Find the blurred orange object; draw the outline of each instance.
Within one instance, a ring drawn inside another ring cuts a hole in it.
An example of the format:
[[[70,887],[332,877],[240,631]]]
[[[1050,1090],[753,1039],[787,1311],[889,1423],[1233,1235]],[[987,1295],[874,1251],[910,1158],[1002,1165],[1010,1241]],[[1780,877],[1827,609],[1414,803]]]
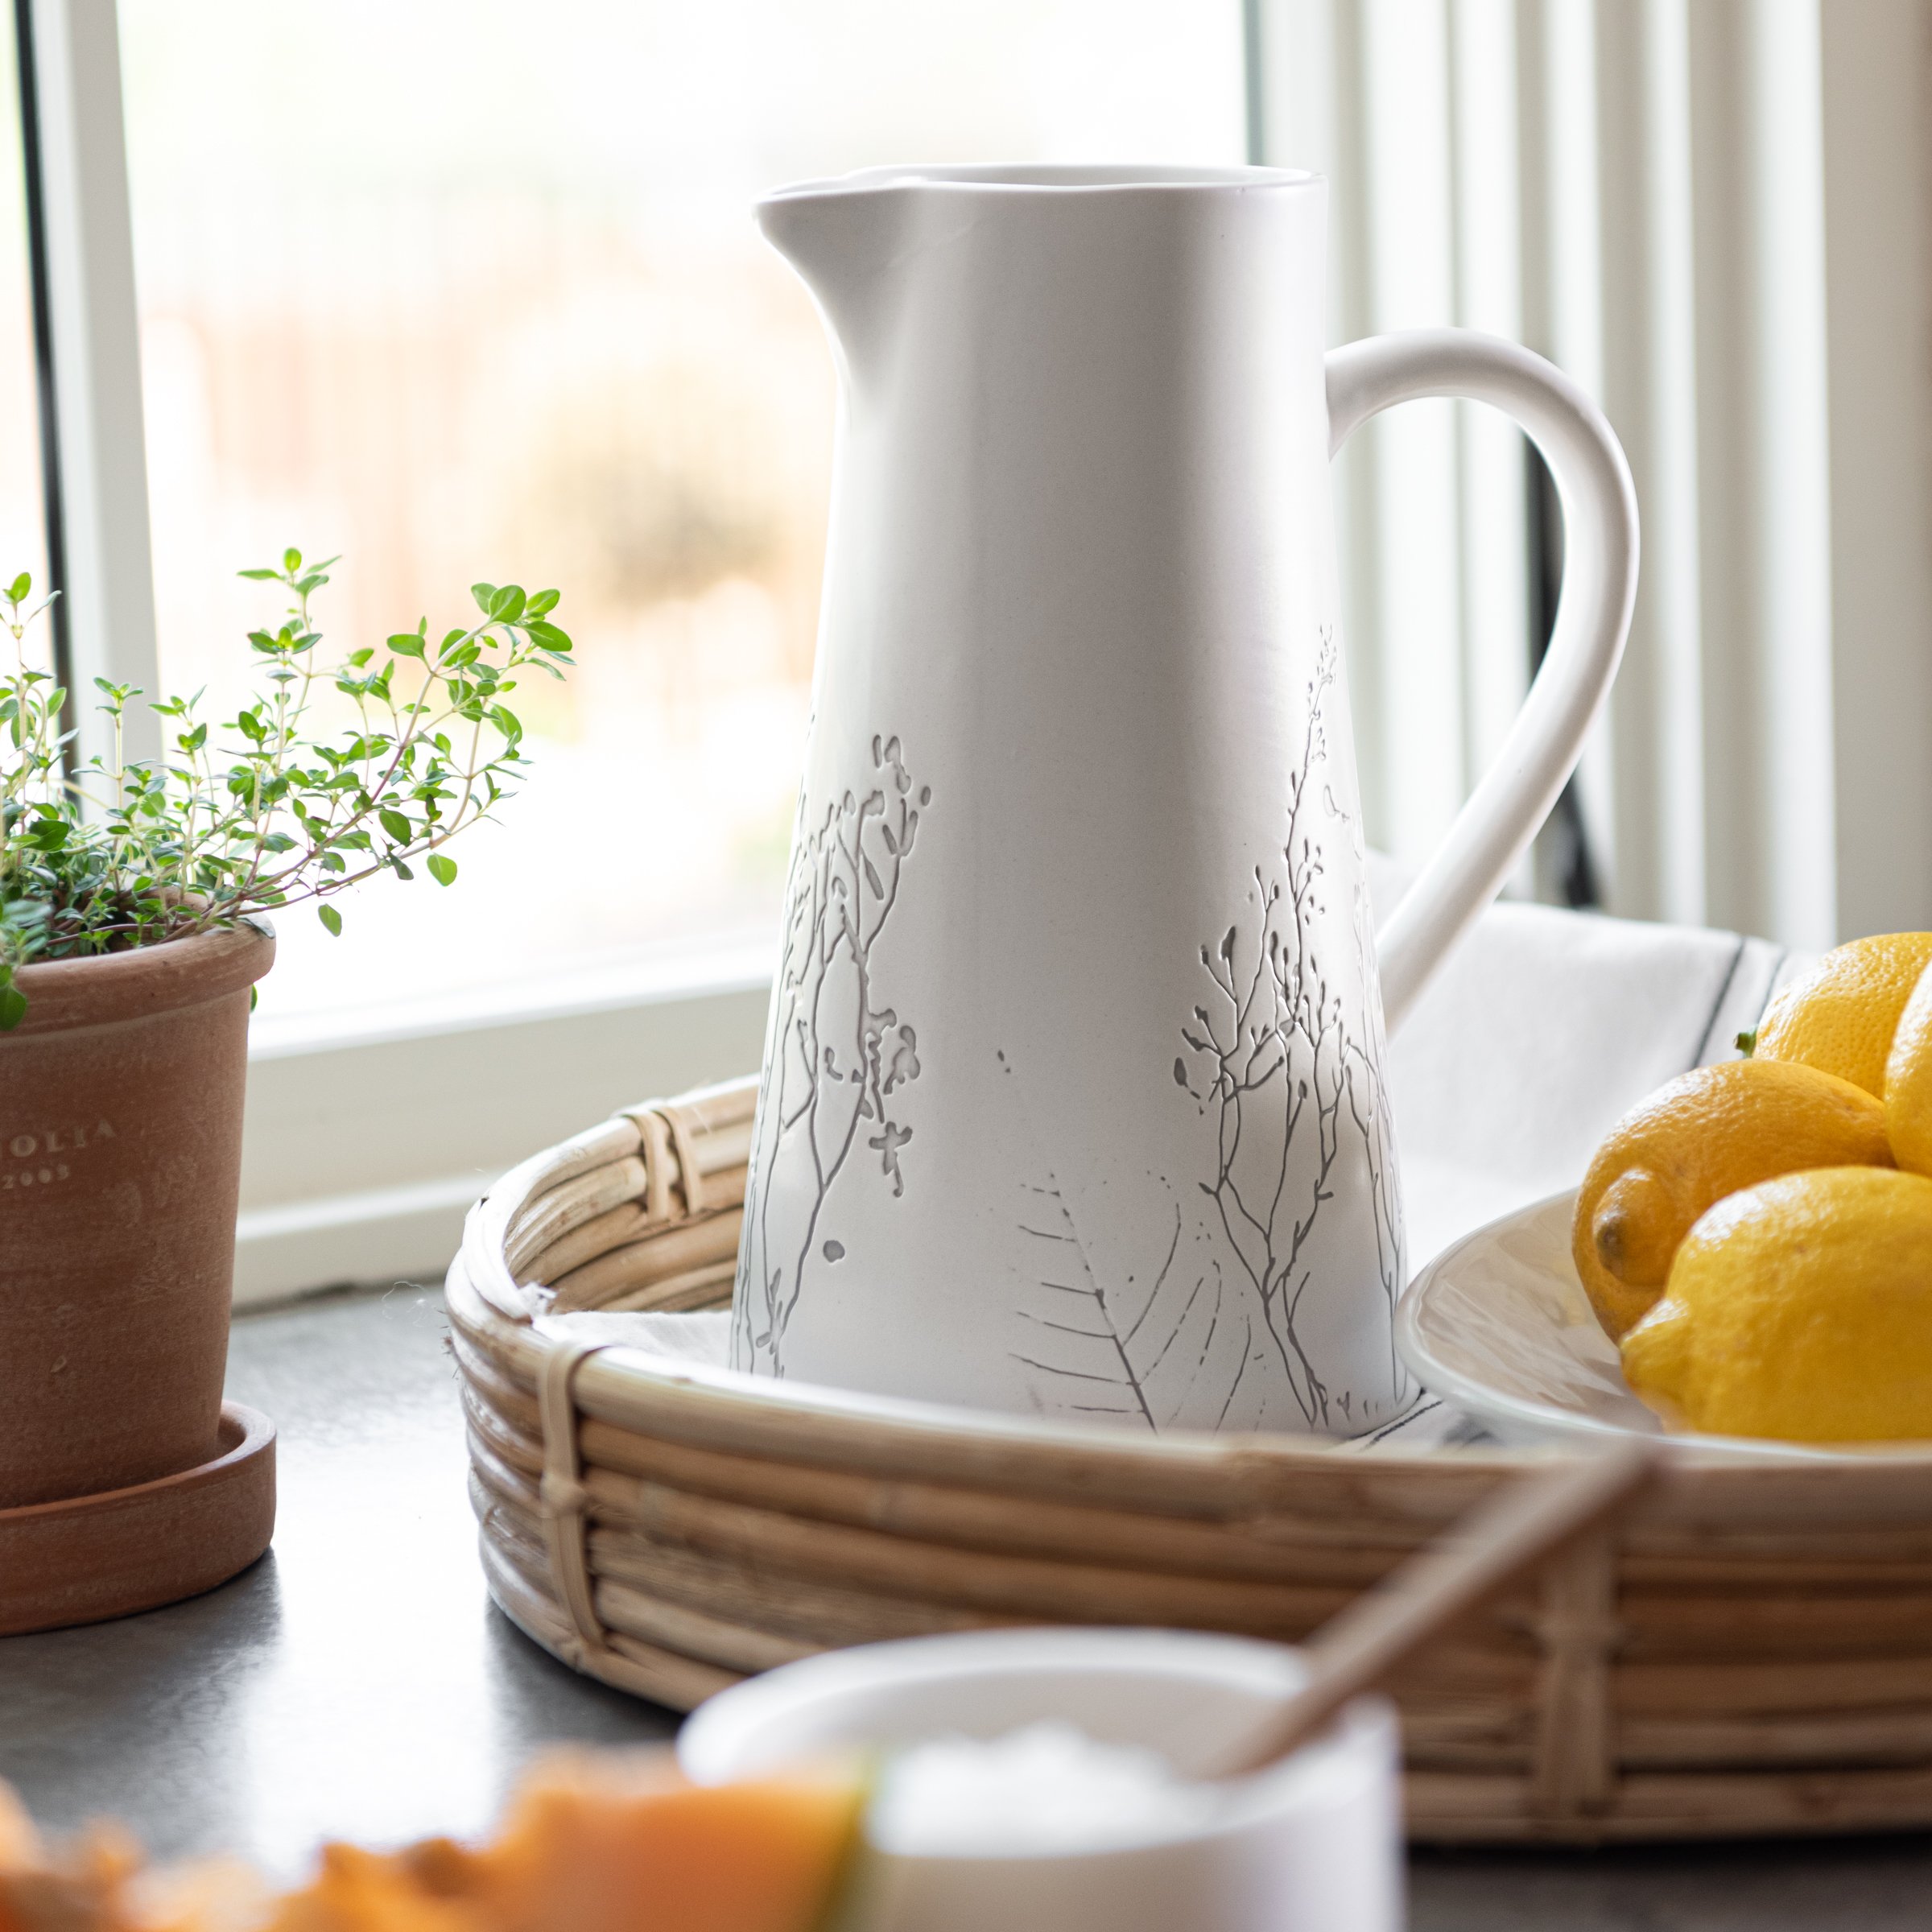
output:
[[[93,1932],[137,1924],[128,1901],[129,1886],[142,1865],[140,1848],[129,1836],[113,1827],[94,1826],[56,1857],[45,1845],[11,1788],[0,1781],[0,1932]]]
[[[848,1769],[707,1787],[686,1783],[668,1757],[555,1759],[539,1767],[512,1801],[501,1837],[489,1855],[489,1932],[808,1932],[823,1919],[857,1833],[864,1790]]]
[[[497,1839],[480,1850],[436,1839],[385,1854],[338,1843],[324,1845],[314,1880],[279,1897],[238,1867],[216,1860],[157,1873],[144,1870],[138,1847],[113,1827],[96,1827],[58,1854],[44,1845],[12,1792],[0,1783],[0,1932],[813,1932],[827,1920],[854,1845],[865,1794],[862,1779],[845,1769],[708,1788],[687,1783],[667,1753],[559,1757],[536,1765],[513,1797]]]

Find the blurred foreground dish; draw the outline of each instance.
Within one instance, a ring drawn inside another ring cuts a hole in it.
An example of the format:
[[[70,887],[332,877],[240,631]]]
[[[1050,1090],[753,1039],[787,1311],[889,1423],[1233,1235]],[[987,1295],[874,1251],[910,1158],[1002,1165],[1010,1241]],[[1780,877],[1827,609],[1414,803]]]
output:
[[[324,1845],[316,1876],[304,1888],[279,1895],[245,1866],[224,1860],[150,1870],[133,1839],[115,1826],[95,1825],[69,1847],[44,1844],[12,1791],[0,1784],[0,1932],[811,1932],[826,1921],[857,1839],[865,1788],[857,1775],[831,1769],[709,1787],[687,1783],[667,1752],[548,1759],[534,1769],[513,1798],[495,1841],[478,1849],[435,1839],[384,1854],[337,1843]]]

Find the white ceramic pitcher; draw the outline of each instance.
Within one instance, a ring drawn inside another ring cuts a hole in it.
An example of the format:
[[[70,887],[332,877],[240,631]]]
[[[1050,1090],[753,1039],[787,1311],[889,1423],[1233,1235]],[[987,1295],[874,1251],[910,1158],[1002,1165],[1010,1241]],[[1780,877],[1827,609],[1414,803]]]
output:
[[[758,205],[762,227],[812,290],[832,340],[842,398],[816,681],[734,1296],[733,1363],[755,1373],[1134,1427],[1371,1430],[1414,1400],[1390,1338],[1406,1261],[1382,1038],[1521,854],[1568,776],[1620,658],[1635,588],[1637,518],[1626,464],[1602,415],[1561,372],[1514,345],[1451,330],[1375,338],[1323,357],[1326,185],[1318,176],[1264,170],[924,167],[877,170],[778,191]],[[1509,738],[1435,859],[1377,935],[1371,929],[1333,558],[1328,458],[1358,424],[1394,402],[1442,394],[1501,406],[1542,449],[1565,507],[1567,571],[1553,645]]]

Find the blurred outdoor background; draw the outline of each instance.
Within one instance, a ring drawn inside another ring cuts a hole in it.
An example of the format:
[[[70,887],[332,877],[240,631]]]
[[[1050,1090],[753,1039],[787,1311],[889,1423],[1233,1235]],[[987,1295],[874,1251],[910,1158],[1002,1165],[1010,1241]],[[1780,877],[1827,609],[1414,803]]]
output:
[[[163,679],[232,713],[250,671],[246,630],[280,615],[276,589],[235,578],[290,545],[342,559],[317,608],[332,649],[465,620],[473,580],[559,586],[579,665],[564,685],[526,684],[519,708],[531,731],[528,791],[459,848],[456,887],[381,880],[345,904],[345,937],[331,942],[308,908],[287,914],[263,1013],[349,1008],[402,993],[546,980],[559,969],[654,952],[675,973],[741,949],[762,960],[775,927],[811,678],[832,433],[832,369],[809,299],[752,225],[749,204],[770,184],[890,159],[1092,156],[1238,160],[1243,137],[1239,10],[1177,0],[582,0],[539,8],[503,0],[122,0],[121,19]],[[11,448],[32,448],[28,361],[0,342],[1,417]],[[6,555],[31,555],[35,472],[26,460],[6,477]],[[0,287],[6,329],[25,330],[23,299]]]

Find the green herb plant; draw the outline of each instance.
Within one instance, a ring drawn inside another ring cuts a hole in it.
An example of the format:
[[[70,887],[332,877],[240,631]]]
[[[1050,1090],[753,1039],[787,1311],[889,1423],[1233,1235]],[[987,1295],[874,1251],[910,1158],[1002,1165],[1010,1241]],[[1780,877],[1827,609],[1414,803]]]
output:
[[[0,622],[13,639],[11,667],[0,667],[0,1031],[18,1026],[27,1006],[16,975],[23,964],[130,950],[233,926],[251,914],[312,902],[332,935],[343,929],[336,895],[382,871],[412,880],[419,864],[440,886],[453,883],[458,869],[443,848],[509,795],[523,766],[522,725],[505,702],[522,671],[563,675],[572,641],[551,619],[559,593],[480,583],[471,587],[481,621],[431,638],[426,621],[324,670],[310,604],[336,559],[312,565],[290,548],[279,567],[244,571],[242,577],[284,585],[292,600],[279,629],[250,633],[263,692],[231,718],[212,722],[198,716],[199,696],[155,700],[167,745],[158,761],[126,761],[122,726],[138,689],[96,679],[114,749],[68,769],[72,734],[61,727],[67,695],[51,673],[30,662],[27,632],[52,600],[31,605],[31,580],[23,572],[0,592]],[[313,716],[315,701],[329,689],[350,700],[355,720],[329,729]]]

